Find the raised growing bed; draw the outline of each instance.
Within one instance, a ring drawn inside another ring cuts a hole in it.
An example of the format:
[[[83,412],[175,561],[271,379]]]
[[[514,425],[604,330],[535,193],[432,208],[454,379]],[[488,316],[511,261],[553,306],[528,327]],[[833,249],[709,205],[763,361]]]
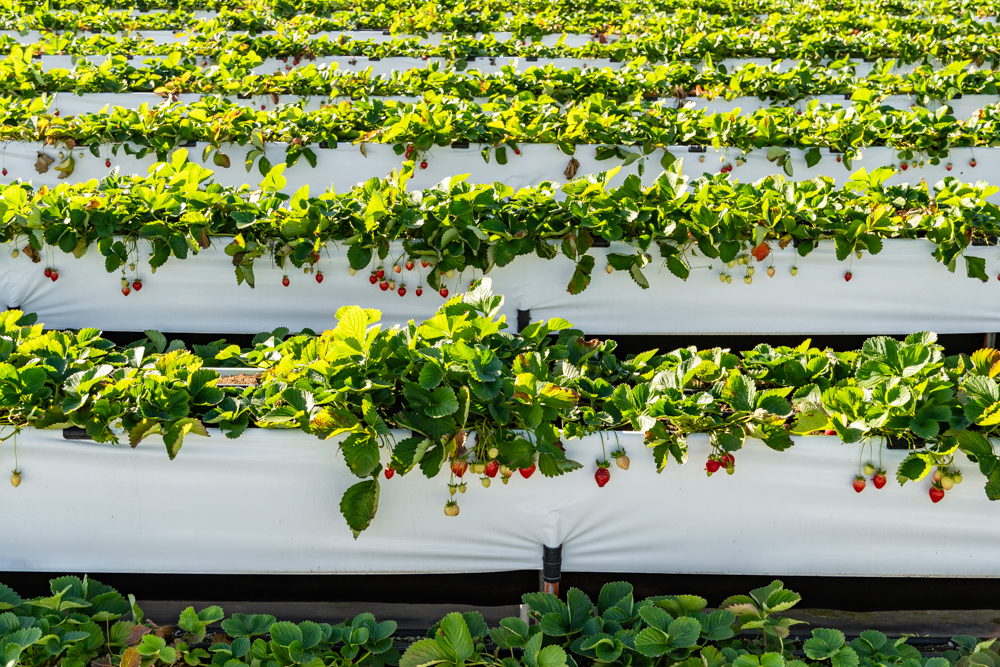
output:
[[[407,185],[408,189],[427,189],[454,175],[469,174],[470,183],[502,182],[516,189],[551,181],[566,183],[565,173],[571,159],[577,160],[576,175],[596,174],[622,167],[609,181],[609,186],[619,186],[629,174],[639,174],[638,161],[625,167],[622,158],[596,159],[597,145],[578,145],[572,157],[553,144],[522,144],[520,156],[510,157],[506,165],[483,161],[481,145],[456,145],[452,147],[435,146],[422,155],[429,167],[417,170]],[[290,195],[306,184],[316,196],[332,186],[338,193],[374,177],[382,178],[403,166],[404,157],[395,153],[391,145],[366,144],[364,156],[358,147],[343,142],[336,148],[312,147],[318,159],[314,169],[303,158],[283,172],[287,180],[283,191]],[[77,148],[74,172],[65,180],[53,169],[39,175],[34,168],[39,148],[35,142],[0,142],[1,160],[11,179],[19,178],[49,187],[104,178],[116,167],[121,173],[146,175],[157,159],[154,152],[138,158],[121,150],[114,156],[111,144],[99,147],[100,158]],[[966,182],[1000,180],[1000,147],[950,149],[951,172],[946,169],[947,162],[899,171],[885,182],[889,184],[927,182],[930,186],[949,175]],[[699,147],[677,146],[670,149],[673,156],[684,159],[683,172],[691,177],[718,173],[724,162],[735,166],[731,175],[742,182],[752,182],[773,174],[785,174],[782,168],[767,160],[767,147],[744,154],[740,150],[725,148],[694,152]],[[819,176],[829,177],[842,187],[854,171],[898,164],[897,151],[886,147],[863,148],[861,157],[853,161],[850,170],[837,161],[837,155],[823,148],[820,161],[810,168],[806,162],[804,149],[788,149],[793,180],[806,180]],[[232,164],[227,170],[202,159],[205,143],[189,145],[189,159],[214,171],[213,181],[226,186],[256,185],[263,178],[255,168],[249,176],[243,166],[251,146],[226,145],[222,147]],[[642,184],[651,186],[663,171],[661,165],[662,149],[657,149],[646,158]],[[285,144],[268,144],[268,156],[275,164],[285,158]],[[1000,205],[1000,192],[987,199]],[[978,165],[974,168],[968,166],[973,156]],[[624,146],[626,152],[636,151]]]
[[[382,481],[378,516],[356,542],[337,508],[342,491],[356,481],[338,454],[337,444],[297,432],[254,429],[232,442],[213,431],[210,438],[189,437],[180,455],[170,462],[157,436],[135,448],[64,439],[62,430],[27,430],[17,439],[22,486],[0,485],[0,534],[10,536],[0,554],[0,571],[276,573],[480,572],[540,568],[542,545],[562,545],[565,571],[800,575],[929,576],[995,576],[1000,569],[998,508],[982,495],[983,476],[973,464],[961,465],[965,480],[936,505],[928,499],[929,480],[855,492],[851,487],[862,445],[844,445],[836,437],[797,438],[793,448],[779,454],[752,440],[736,456],[735,475],[717,473],[707,480],[702,463],[709,452],[707,436],[691,436],[689,464],[671,464],[657,476],[640,433],[603,434],[607,452],[620,443],[634,462],[627,472],[612,466],[610,482],[601,489],[594,484],[595,458],[603,454],[600,436],[566,442],[568,455],[584,463],[584,469],[556,478],[513,476],[506,487],[497,480],[486,490],[467,472],[468,492],[457,495],[461,515],[449,519],[442,510],[448,495],[445,475],[429,481],[417,473]],[[883,450],[883,466],[893,471],[906,450]],[[0,451],[5,466],[14,464],[9,441]]]
[[[833,334],[909,333],[921,330],[956,333],[1000,331],[1000,309],[988,306],[1000,286],[995,280],[985,284],[965,276],[962,265],[953,274],[931,256],[934,245],[924,240],[889,239],[879,255],[867,255],[851,264],[836,259],[832,240],[823,242],[806,257],[796,257],[792,247],[773,251],[775,277],[769,278],[760,264],[749,286],[742,281],[746,266],[734,266],[732,285],[719,282],[721,263],[696,256],[691,263],[707,268],[693,270],[684,282],[654,261],[644,270],[651,287],[644,291],[623,271],[605,274],[608,252],[634,252],[622,244],[589,250],[596,260],[592,283],[577,296],[566,291],[575,264],[562,254],[549,261],[528,254],[490,272],[494,291],[505,296],[503,312],[511,328],[517,328],[518,311],[529,311],[532,322],[561,316],[588,333],[611,334],[721,333],[770,333]],[[365,270],[350,277],[346,250],[330,247],[316,266],[325,276],[322,284],[296,270],[289,271],[290,287],[282,286],[283,270],[260,261],[255,269],[257,288],[237,285],[230,257],[224,253],[225,239],[216,239],[214,246],[184,260],[171,259],[152,276],[144,266],[139,266],[144,289],[125,298],[120,293],[120,273],[106,273],[103,258],[94,247],[80,259],[58,252],[54,255],[60,278],[55,284],[43,275],[44,263],[34,264],[24,255],[12,261],[9,246],[0,251],[0,304],[35,313],[49,329],[94,326],[109,331],[155,329],[167,332],[253,333],[285,326],[293,330],[333,328],[337,309],[348,304],[381,310],[384,324],[398,324],[430,317],[444,300],[425,283],[422,297],[414,296],[419,282],[418,270],[401,272],[409,292],[403,298],[370,284]],[[1000,273],[1000,261],[991,247],[969,247],[968,254],[985,258],[987,275]],[[469,271],[448,281],[453,295],[462,292],[474,275]],[[848,284],[843,276],[850,265],[853,276]],[[795,261],[798,275],[789,273]]]

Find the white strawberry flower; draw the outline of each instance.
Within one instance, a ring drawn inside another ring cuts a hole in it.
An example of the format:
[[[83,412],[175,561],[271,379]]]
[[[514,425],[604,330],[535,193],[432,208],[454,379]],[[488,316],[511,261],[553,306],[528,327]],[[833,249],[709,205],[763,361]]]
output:
[[[114,435],[120,435],[124,434],[126,430],[123,425],[123,421],[120,417],[110,422],[109,427],[111,431]]]

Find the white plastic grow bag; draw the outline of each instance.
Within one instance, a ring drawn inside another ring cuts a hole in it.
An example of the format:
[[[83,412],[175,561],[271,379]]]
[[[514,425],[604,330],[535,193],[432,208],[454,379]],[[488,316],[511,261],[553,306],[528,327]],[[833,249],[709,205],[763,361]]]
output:
[[[997,576],[1000,568],[998,507],[984,498],[982,475],[971,464],[961,465],[965,480],[936,505],[927,498],[928,481],[855,493],[852,486],[860,445],[844,445],[832,437],[800,438],[792,449],[778,454],[753,441],[736,454],[736,473],[706,479],[702,463],[709,451],[706,437],[691,437],[689,464],[672,464],[659,476],[639,433],[618,435],[633,463],[628,471],[611,468],[611,481],[602,489],[594,484],[595,458],[604,456],[599,437],[567,442],[568,453],[585,468],[556,479],[515,475],[505,487],[498,476],[488,490],[467,472],[468,492],[456,496],[462,512],[456,519],[444,516],[448,476],[427,480],[418,472],[382,481],[378,515],[356,542],[338,509],[342,491],[357,481],[341,459],[335,443],[297,432],[252,430],[236,441],[190,436],[173,462],[155,437],[133,449],[64,439],[60,431],[33,431],[19,436],[18,455],[23,481],[19,489],[0,484],[0,532],[4,537],[0,571],[47,571],[207,573],[357,573],[480,572],[541,568],[542,545],[562,545],[566,571],[796,575],[916,576]],[[906,452],[886,450],[882,462],[891,472]],[[9,441],[0,451],[4,466],[14,466]],[[615,447],[615,437],[605,434],[605,451]]]
[[[511,330],[516,330],[518,310],[529,311],[532,322],[560,316],[589,334],[613,335],[634,334],[904,334],[927,330],[942,333],[1000,332],[999,282],[985,283],[966,277],[962,265],[954,275],[930,256],[934,246],[923,240],[887,240],[881,253],[850,262],[837,261],[832,241],[825,241],[807,257],[797,259],[798,275],[789,274],[795,257],[792,247],[774,252],[775,277],[767,277],[768,260],[756,266],[752,284],[744,284],[745,266],[734,266],[732,285],[719,282],[720,264],[693,270],[685,283],[655,262],[644,270],[651,288],[641,290],[625,272],[605,273],[607,252],[628,252],[624,244],[591,250],[595,263],[591,284],[581,295],[566,292],[574,264],[562,254],[549,261],[528,254],[490,272],[494,292],[506,296],[502,311]],[[316,266],[325,276],[322,284],[300,270],[289,269],[290,287],[282,286],[283,272],[263,258],[255,262],[256,289],[237,285],[230,258],[224,253],[225,239],[216,239],[214,247],[182,260],[172,258],[152,276],[144,263],[137,267],[143,290],[122,297],[119,272],[106,273],[103,258],[94,246],[80,259],[56,251],[57,283],[44,276],[45,263],[34,264],[23,254],[14,260],[7,245],[0,252],[0,305],[32,312],[49,328],[95,327],[108,331],[139,331],[147,329],[188,333],[255,333],[283,326],[295,331],[307,328],[319,331],[336,326],[336,309],[349,304],[381,310],[384,325],[427,320],[444,300],[423,281],[423,296],[415,295],[423,268],[394,274],[386,261],[387,277],[406,284],[405,297],[370,284],[367,269],[350,277],[345,249],[331,247]],[[972,247],[968,253],[986,258],[989,275],[1000,273],[1000,258],[994,248]],[[447,281],[451,296],[462,292],[478,273],[470,270]],[[692,264],[705,267],[712,262],[695,256]],[[848,284],[843,275],[851,267],[854,277]],[[141,244],[139,256],[147,256],[146,244]]]
[[[596,160],[596,145],[578,145],[573,156],[563,153],[555,144],[520,144],[520,157],[507,148],[508,164],[500,165],[492,154],[489,162],[484,161],[479,144],[467,148],[433,147],[420,157],[427,162],[427,169],[417,169],[407,188],[426,189],[454,175],[469,174],[470,183],[502,182],[515,188],[537,185],[545,181],[566,182],[565,172],[572,158],[578,161],[577,177],[622,167],[609,184],[619,186],[629,174],[639,174],[639,161],[624,167],[621,159]],[[342,142],[335,148],[311,147],[317,157],[317,167],[311,167],[304,157],[284,172],[286,193],[291,194],[306,184],[315,196],[332,186],[339,193],[372,177],[384,177],[394,170],[401,170],[404,158],[386,144],[366,144],[364,155],[358,146]],[[74,149],[75,171],[65,180],[52,168],[40,175],[34,169],[39,144],[24,142],[0,142],[0,164],[8,170],[7,180],[21,179],[50,187],[67,182],[73,183],[103,178],[117,167],[121,173],[145,175],[157,159],[152,151],[142,158],[126,155],[123,149],[113,156],[110,145],[102,146],[97,158],[88,150]],[[1000,182],[1000,147],[950,149],[951,172],[945,161],[938,165],[910,166],[907,171],[898,171],[886,181],[891,184],[927,182],[931,186],[948,175],[967,182]],[[671,147],[672,155],[683,159],[683,172],[693,179],[705,173],[716,174],[725,163],[734,166],[731,176],[742,182],[752,182],[773,174],[786,173],[768,159],[766,146],[745,155],[738,149],[708,149],[703,153],[691,153],[689,147]],[[899,163],[895,150],[882,147],[864,148],[849,170],[828,149],[820,149],[820,161],[808,168],[804,149],[789,149],[794,180],[805,180],[821,175],[833,178],[838,186],[845,184],[854,171],[863,167],[869,170]],[[188,148],[189,159],[212,170],[217,183],[236,187],[249,183],[252,187],[263,180],[256,163],[249,174],[244,167],[245,157],[253,146],[224,145],[221,150],[230,158],[232,167],[225,169],[202,159],[205,142]],[[650,186],[662,172],[661,148],[645,158],[644,185]],[[285,160],[286,144],[267,144],[267,155],[273,164]],[[44,152],[56,159],[59,153],[50,147]],[[988,200],[1000,205],[1000,193],[994,195]],[[969,165],[972,157],[978,162],[974,169]],[[639,148],[622,148],[629,153]]]

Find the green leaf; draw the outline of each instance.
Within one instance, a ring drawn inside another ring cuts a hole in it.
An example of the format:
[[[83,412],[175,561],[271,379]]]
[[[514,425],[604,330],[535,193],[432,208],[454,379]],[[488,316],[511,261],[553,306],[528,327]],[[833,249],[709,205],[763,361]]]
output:
[[[454,612],[447,615],[441,622],[441,630],[450,647],[450,652],[455,659],[461,661],[470,659],[475,651],[470,631],[462,614]]]
[[[670,651],[670,638],[668,634],[657,628],[653,627],[649,627],[640,631],[635,637],[635,649],[643,655],[651,658],[655,658],[661,656]]]
[[[676,619],[671,622],[667,632],[670,636],[670,645],[675,648],[688,648],[696,644],[700,635],[702,629],[698,620],[689,616],[684,616]]]
[[[7,585],[0,583],[0,611],[12,609],[19,607],[21,605],[22,601],[18,594],[15,592]]]
[[[431,393],[429,405],[425,408],[425,414],[430,417],[435,418],[447,416],[457,412],[459,407],[457,398],[453,389],[446,386],[444,387],[439,387]]]
[[[831,660],[832,667],[858,667],[859,663],[859,658],[856,652],[851,647],[844,647],[833,656]]]
[[[820,660],[832,657],[844,646],[845,642],[844,634],[838,630],[832,629],[819,628],[812,631],[812,637],[804,642],[803,649],[807,657],[813,660]]]
[[[897,470],[896,476],[897,480],[901,485],[908,481],[918,481],[928,474],[932,467],[932,461],[927,455],[923,455],[916,453],[910,453],[900,464]]]
[[[416,642],[407,649],[400,659],[399,667],[431,667],[438,664],[449,661],[449,655],[445,653],[444,649],[434,639],[425,639]]]
[[[989,278],[986,273],[986,267],[984,258],[970,256],[966,255],[965,257],[968,277],[973,278],[977,278],[984,283],[988,282]]]
[[[359,477],[367,477],[379,466],[380,454],[377,439],[369,433],[354,433],[347,437],[342,446],[347,464],[353,474]]]
[[[419,383],[422,388],[430,390],[438,386],[444,378],[444,369],[436,363],[429,361],[422,366],[419,375]]]
[[[380,487],[377,479],[372,479],[355,484],[344,492],[340,505],[340,510],[356,538],[369,526],[377,511]]]

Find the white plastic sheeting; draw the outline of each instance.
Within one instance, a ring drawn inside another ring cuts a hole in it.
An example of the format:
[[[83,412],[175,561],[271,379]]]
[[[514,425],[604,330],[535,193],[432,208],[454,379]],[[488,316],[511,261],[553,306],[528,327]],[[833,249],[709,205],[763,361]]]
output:
[[[51,114],[57,110],[64,116],[100,112],[104,106],[137,109],[143,104],[155,106],[165,101],[164,97],[151,93],[87,93],[80,95],[64,92],[52,95],[48,110]],[[278,96],[277,102],[269,95],[260,95],[245,99],[234,96],[223,96],[234,105],[266,110],[286,105],[300,104],[305,111],[314,111],[345,98],[332,99],[323,95],[304,96],[290,95]],[[743,114],[778,106],[790,106],[786,103],[754,97],[738,97],[731,100],[698,98],[687,98],[682,102],[711,113],[727,113],[739,109]],[[996,97],[985,95],[971,95],[948,102],[955,117],[961,120],[968,119],[979,110],[996,102]],[[905,96],[888,96],[880,105],[905,110],[918,103],[917,98]],[[819,102],[839,105],[844,108],[850,108],[854,102],[841,96],[827,95],[814,98]],[[368,99],[417,102],[424,98],[419,96],[372,96]],[[198,94],[183,94],[178,96],[177,101],[186,104],[199,101],[204,97],[218,97]],[[790,105],[802,111],[807,107],[808,99]],[[931,110],[937,110],[943,103],[933,102],[925,106]],[[490,100],[486,98],[473,98],[477,103],[486,104]]]
[[[541,568],[542,545],[562,545],[565,571],[798,575],[913,576],[998,576],[1000,524],[994,520],[997,509],[983,495],[983,477],[972,464],[961,465],[965,480],[936,505],[927,498],[928,481],[855,492],[852,487],[861,445],[843,445],[834,437],[798,438],[796,446],[779,454],[752,440],[736,457],[736,473],[706,479],[702,463],[710,452],[706,436],[691,437],[688,465],[669,464],[659,476],[639,433],[618,434],[633,463],[628,471],[612,468],[610,482],[602,489],[594,484],[595,459],[604,457],[599,436],[567,442],[568,455],[584,464],[584,469],[553,479],[515,475],[505,487],[498,476],[488,490],[467,473],[468,493],[456,495],[462,512],[455,519],[444,516],[447,476],[427,480],[418,472],[382,481],[378,515],[356,542],[338,510],[341,493],[356,481],[338,455],[337,444],[297,432],[251,430],[238,440],[189,436],[174,462],[154,436],[136,448],[63,440],[61,431],[32,431],[19,436],[18,457],[23,480],[19,489],[0,484],[0,533],[5,537],[0,559],[2,571],[168,572],[173,573],[353,573],[482,572]],[[906,452],[886,450],[882,462],[891,472]],[[13,467],[10,440],[0,450],[3,466]],[[605,452],[616,446],[614,435],[605,434]],[[58,529],[39,529],[59,517]],[[193,538],[192,524],[203,526]]]
[[[375,75],[428,67],[436,63],[442,69],[450,67],[448,59],[433,57],[428,58],[397,56],[383,58],[347,55],[343,56],[321,56],[311,60],[305,59],[295,66],[292,60],[283,61],[276,58],[266,58],[252,72],[260,74],[269,74],[311,64],[319,65],[336,63],[341,70],[361,72],[370,67]],[[502,56],[483,56],[467,61],[467,70],[476,69],[485,72],[496,72],[505,66],[511,66],[517,71],[524,71],[532,66],[542,68],[552,65],[555,69],[590,68],[596,67],[617,70],[625,67],[627,62],[593,58],[538,58]],[[84,60],[101,65],[110,55],[44,55],[36,58],[44,70],[57,69],[73,69],[77,62]],[[751,63],[763,66],[772,65],[773,60],[765,58],[728,58],[715,63],[716,68],[723,64],[729,72]],[[868,76],[874,68],[874,62],[859,60],[850,60],[848,66],[854,69],[856,76],[863,77]],[[784,72],[797,67],[804,60],[798,59],[778,60],[778,71]],[[914,72],[919,63],[900,63],[890,71],[901,75]],[[145,61],[166,59],[166,55],[150,55],[136,54],[132,56],[137,66]],[[929,64],[936,69],[943,68],[944,62],[930,59]],[[201,60],[203,68],[213,66],[208,60]],[[830,61],[824,60],[817,63],[822,66],[829,65]],[[978,69],[971,65],[969,70]],[[204,57],[193,54],[195,58]]]
[[[438,45],[442,43],[446,33],[430,33],[426,36],[400,34],[394,35],[384,30],[346,30],[342,31],[318,31],[309,35],[311,39],[326,38],[331,41],[337,41],[342,38],[349,41],[370,41],[381,43],[402,40],[413,40],[430,45]],[[174,44],[183,45],[199,34],[186,28],[174,30],[143,30],[128,32],[117,32],[99,33],[105,36],[120,39],[130,39],[149,40],[158,45]],[[548,46],[554,46],[560,43],[567,47],[581,47],[597,39],[589,34],[548,34],[536,37],[517,38],[529,43],[538,43]],[[88,34],[75,31],[62,31],[44,32],[37,30],[29,30],[21,32],[14,30],[0,30],[0,37],[16,40],[21,44],[31,44],[40,42],[55,35],[84,37]],[[495,32],[490,34],[477,33],[473,36],[479,40],[489,36],[500,42],[505,42],[516,38],[511,32]],[[227,36],[275,37],[279,34],[275,31],[259,31],[252,35],[245,31],[226,31]],[[618,41],[613,35],[610,41]]]
[[[506,296],[502,313],[513,331],[519,310],[530,310],[533,322],[561,316],[589,334],[761,333],[814,334],[904,334],[927,330],[948,333],[1000,331],[999,282],[983,283],[965,276],[963,259],[954,275],[930,256],[934,245],[922,240],[887,240],[881,253],[851,262],[837,262],[832,241],[823,242],[807,257],[797,259],[798,276],[789,274],[795,257],[792,247],[774,252],[775,277],[765,274],[771,258],[756,266],[752,284],[744,284],[745,266],[734,266],[732,285],[719,282],[720,265],[696,256],[690,261],[696,268],[685,283],[661,267],[659,258],[644,271],[651,285],[647,291],[638,287],[625,272],[605,273],[607,252],[635,252],[623,244],[590,250],[596,261],[591,285],[579,296],[566,292],[574,264],[562,254],[549,261],[528,254],[490,272],[494,292]],[[138,331],[146,329],[190,333],[253,333],[285,326],[294,331],[309,328],[317,331],[336,326],[335,313],[340,306],[355,305],[381,310],[385,325],[427,320],[444,301],[424,283],[424,294],[416,297],[420,269],[387,275],[407,284],[405,297],[370,284],[368,270],[349,276],[346,252],[331,247],[316,267],[324,273],[323,284],[293,268],[289,271],[290,287],[282,286],[282,271],[262,259],[255,263],[256,289],[238,285],[222,238],[213,247],[185,260],[171,259],[152,276],[143,262],[138,268],[144,288],[125,297],[120,292],[121,273],[106,273],[103,258],[94,247],[80,260],[56,251],[54,264],[60,276],[55,284],[42,274],[47,263],[32,264],[25,255],[11,260],[9,246],[0,251],[0,305],[35,313],[48,328],[96,327],[108,331]],[[1000,272],[1000,259],[995,248],[973,247],[968,253],[986,258],[989,275]],[[447,281],[451,295],[461,293],[475,274],[470,270]],[[851,266],[854,278],[848,283],[843,274]]]
[[[537,185],[545,181],[566,182],[564,173],[572,157],[579,161],[578,176],[608,171],[624,163],[618,159],[597,160],[595,145],[577,145],[574,156],[566,155],[555,144],[520,144],[521,156],[508,149],[508,164],[500,165],[492,155],[489,163],[482,158],[481,146],[473,144],[468,148],[434,147],[420,157],[428,163],[428,169],[417,169],[407,188],[425,189],[455,175],[468,174],[472,183],[502,182],[515,188]],[[363,155],[358,146],[340,142],[337,148],[327,149],[311,146],[317,157],[317,167],[311,167],[304,157],[282,174],[287,180],[285,191],[290,194],[307,184],[315,196],[332,186],[338,193],[370,178],[387,176],[392,170],[401,168],[404,160],[387,144],[367,144]],[[110,144],[99,148],[100,157],[94,157],[88,149],[75,148],[76,167],[68,179],[60,179],[54,168],[41,175],[34,170],[39,144],[23,142],[0,143],[0,164],[8,170],[7,180],[19,179],[50,187],[67,182],[84,182],[105,177],[116,167],[123,173],[146,175],[157,159],[152,151],[141,159],[126,155],[123,149],[113,156]],[[950,149],[953,170],[947,171],[945,161],[938,165],[911,166],[906,172],[899,170],[887,182],[892,184],[925,180],[930,186],[949,175],[965,182],[1000,182],[1000,147]],[[706,173],[717,173],[725,161],[735,167],[730,176],[744,183],[785,172],[767,159],[767,147],[744,154],[737,149],[709,147],[705,153],[693,153],[684,146],[670,148],[673,155],[683,159],[683,172],[693,178]],[[818,163],[808,168],[804,149],[789,149],[794,181],[826,176],[843,185],[854,171],[863,167],[869,170],[899,163],[895,149],[877,147],[865,149],[849,170],[824,148]],[[230,157],[232,166],[226,170],[202,159],[205,142],[188,148],[189,159],[214,171],[214,181],[228,186],[255,185],[263,178],[255,166],[249,175],[244,168],[245,157],[253,146],[224,145],[221,150]],[[660,163],[663,153],[658,149],[645,159],[644,185],[651,185],[662,172]],[[268,157],[274,164],[285,159],[286,144],[268,144]],[[609,183],[619,186],[629,174],[638,174],[639,161],[621,169]],[[1000,193],[988,199],[1000,205]],[[44,149],[52,157],[58,157],[52,147]],[[977,162],[975,169],[969,166],[973,156]],[[111,159],[111,169],[105,166],[105,159]],[[741,166],[737,164],[738,158],[746,162]]]

